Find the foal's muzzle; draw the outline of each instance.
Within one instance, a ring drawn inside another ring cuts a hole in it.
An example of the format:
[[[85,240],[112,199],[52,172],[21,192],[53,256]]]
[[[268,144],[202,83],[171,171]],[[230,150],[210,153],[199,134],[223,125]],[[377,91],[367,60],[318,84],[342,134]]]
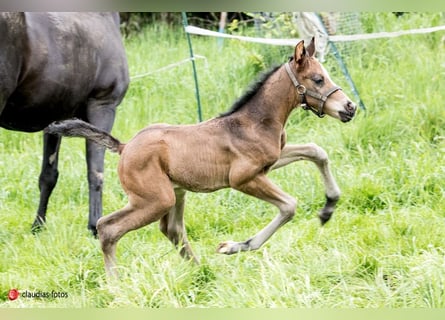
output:
[[[343,111],[339,111],[340,120],[343,122],[349,122],[354,116],[357,108],[355,104],[353,102],[349,101],[348,101],[345,107],[345,110]]]

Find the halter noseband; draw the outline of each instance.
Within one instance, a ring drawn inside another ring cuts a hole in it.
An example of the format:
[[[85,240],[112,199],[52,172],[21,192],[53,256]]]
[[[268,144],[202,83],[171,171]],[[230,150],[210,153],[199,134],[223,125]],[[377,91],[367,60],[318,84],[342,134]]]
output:
[[[338,90],[342,90],[340,86],[335,86],[328,91],[326,95],[322,95],[318,93],[308,89],[304,86],[298,82],[294,74],[291,69],[289,62],[285,63],[285,68],[296,89],[297,93],[301,96],[301,105],[304,110],[309,110],[321,118],[325,116],[323,112],[324,105],[329,96]],[[314,107],[309,105],[306,101],[306,95],[307,95],[319,100],[318,110]]]

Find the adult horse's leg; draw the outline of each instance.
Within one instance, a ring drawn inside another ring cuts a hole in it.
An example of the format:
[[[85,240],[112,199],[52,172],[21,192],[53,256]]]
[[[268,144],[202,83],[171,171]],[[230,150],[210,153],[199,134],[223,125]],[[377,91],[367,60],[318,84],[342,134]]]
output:
[[[186,230],[184,224],[184,218],[183,216],[185,204],[185,197],[186,191],[182,189],[175,189],[176,202],[175,206],[171,208],[168,214],[161,218],[160,223],[160,229],[165,236],[174,244],[177,249],[180,244],[180,254],[183,258],[187,259],[192,260],[196,263],[199,263],[197,258],[194,254],[188,241]]]
[[[61,139],[60,136],[44,133],[43,138],[44,141],[43,146],[43,155],[41,172],[39,178],[40,200],[36,218],[32,226],[32,231],[35,232],[40,230],[46,220],[46,214],[49,198],[57,182],[58,176],[58,158]]]
[[[88,228],[95,237],[97,234],[96,226],[97,222],[102,215],[102,197],[104,173],[104,163],[105,149],[93,142],[86,140],[86,152],[87,170],[89,189],[89,213]],[[115,117],[115,106],[109,105],[103,106],[90,104],[87,110],[87,119],[89,123],[107,132],[111,132]]]
[[[330,170],[328,156],[324,149],[314,143],[308,143],[310,144],[296,145],[286,145],[282,150],[280,158],[271,168],[272,170],[277,169],[293,162],[303,160],[308,160],[314,162],[321,173],[325,187],[326,202],[324,208],[320,211],[319,216],[322,224],[325,224],[331,217],[334,211],[336,203],[338,202],[341,192]]]
[[[296,204],[296,200],[292,197],[284,192],[270,181],[265,175],[262,174],[257,176],[252,180],[243,185],[236,187],[235,189],[247,194],[268,202],[277,206],[280,212],[270,223],[253,237],[243,242],[239,242],[227,241],[220,244],[217,249],[217,252],[225,254],[232,254],[241,251],[255,250],[259,248],[283,225],[292,219],[295,214]]]

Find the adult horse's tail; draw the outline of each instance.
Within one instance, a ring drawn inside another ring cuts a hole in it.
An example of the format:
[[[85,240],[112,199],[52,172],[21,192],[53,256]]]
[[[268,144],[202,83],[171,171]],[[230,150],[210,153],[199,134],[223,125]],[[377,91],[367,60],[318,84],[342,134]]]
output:
[[[54,122],[47,127],[44,131],[50,134],[59,135],[69,137],[82,137],[94,142],[109,149],[113,152],[121,153],[125,145],[105,131],[102,130],[84,121],[77,119],[67,120]]]

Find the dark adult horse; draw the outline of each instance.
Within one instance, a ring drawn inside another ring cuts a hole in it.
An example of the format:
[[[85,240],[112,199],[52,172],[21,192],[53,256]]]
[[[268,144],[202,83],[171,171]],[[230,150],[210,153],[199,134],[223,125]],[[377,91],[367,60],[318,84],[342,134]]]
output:
[[[119,27],[119,17],[117,13],[87,13],[0,13],[0,126],[10,130],[33,132],[41,130],[54,121],[77,117],[97,126],[108,132],[111,131],[115,116],[115,109],[125,95],[129,81],[127,62]],[[40,228],[46,220],[46,211],[49,198],[58,178],[58,153],[61,141],[59,136],[44,133],[44,146],[42,167],[39,181],[40,201],[36,218],[33,224],[33,230]],[[102,216],[102,194],[104,155],[104,148],[87,141],[86,150],[90,202],[88,228],[96,235],[96,222]]]

